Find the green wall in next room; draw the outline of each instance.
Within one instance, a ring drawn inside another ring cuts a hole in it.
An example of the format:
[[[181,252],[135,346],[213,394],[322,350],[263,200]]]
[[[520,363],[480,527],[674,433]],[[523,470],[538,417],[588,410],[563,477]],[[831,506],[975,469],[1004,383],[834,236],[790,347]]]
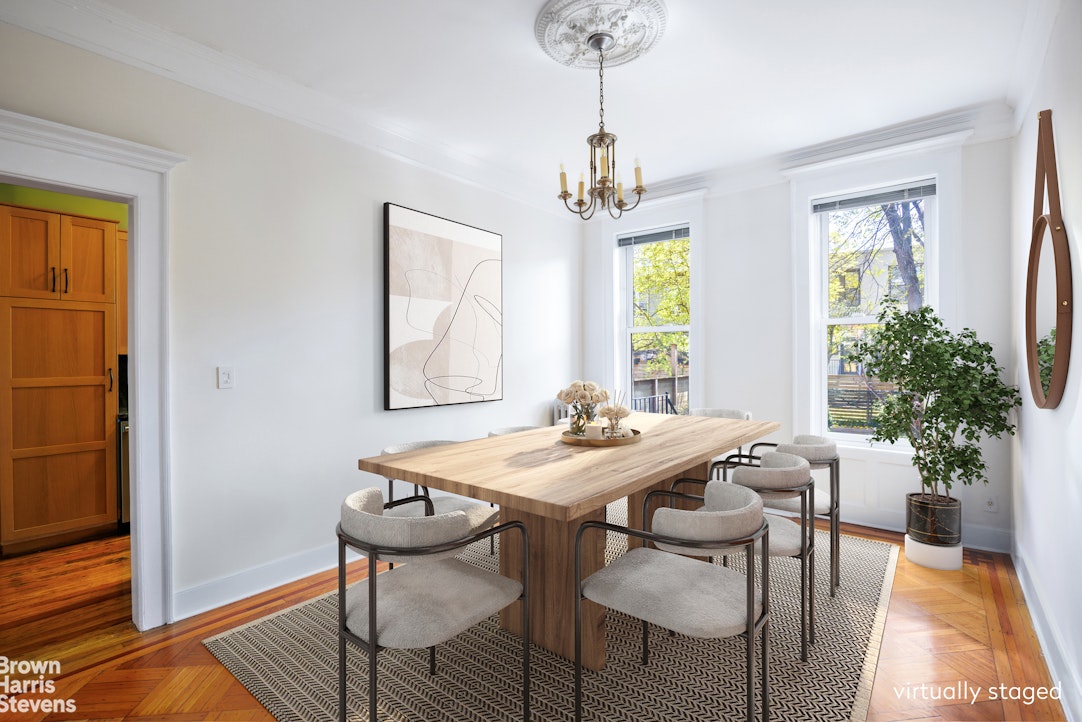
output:
[[[120,230],[128,230],[128,208],[127,204],[8,184],[0,183],[0,203],[15,205],[50,211],[100,219],[116,221]]]

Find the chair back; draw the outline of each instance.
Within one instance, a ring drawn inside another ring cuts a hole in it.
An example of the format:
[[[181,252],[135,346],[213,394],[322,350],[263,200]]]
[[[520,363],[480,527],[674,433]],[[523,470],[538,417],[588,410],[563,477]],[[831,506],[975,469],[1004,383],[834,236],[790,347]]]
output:
[[[652,518],[651,531],[657,534],[695,541],[709,542],[714,544],[747,539],[759,531],[763,521],[763,505],[761,497],[751,489],[720,481],[710,481],[706,487],[704,507],[695,511],[664,507],[656,509]],[[699,548],[683,547],[657,542],[657,549],[680,554],[696,556],[713,556],[722,553],[716,549],[705,552]]]
[[[517,426],[505,427],[494,429],[488,432],[488,436],[491,437],[510,434],[525,431],[536,429],[541,427],[530,425],[525,425],[521,426]]]
[[[456,441],[448,440],[419,440],[417,441],[407,442],[391,445],[386,447],[381,450],[381,455],[387,455],[407,452],[427,448],[452,444],[457,443]]]
[[[791,454],[780,452],[765,452],[761,457],[759,466],[741,465],[734,468],[732,474],[732,482],[755,490],[772,491],[796,490],[807,484],[811,477],[809,462],[804,458]]]
[[[752,412],[743,409],[727,408],[696,408],[690,410],[690,415],[694,416],[698,416],[744,420],[752,420]]]
[[[836,443],[824,437],[813,435],[796,435],[791,443],[778,444],[776,451],[793,454],[803,457],[813,464],[823,464],[834,461],[838,458]]]
[[[466,514],[462,510],[430,516],[416,516],[392,517],[383,515],[384,504],[382,491],[374,486],[353,493],[346,497],[341,506],[341,530],[351,538],[350,545],[367,554],[375,554],[377,558],[392,562],[424,562],[453,557],[462,551],[458,548],[445,552],[420,556],[384,551],[389,548],[394,549],[431,546],[457,541],[469,535],[471,531]]]

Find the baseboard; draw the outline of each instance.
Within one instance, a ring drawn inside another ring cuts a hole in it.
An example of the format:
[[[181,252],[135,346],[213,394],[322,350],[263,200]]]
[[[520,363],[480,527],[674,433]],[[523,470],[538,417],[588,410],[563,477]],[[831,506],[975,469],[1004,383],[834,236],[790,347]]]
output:
[[[334,567],[337,565],[337,542],[287,557],[176,592],[173,599],[174,621],[205,612]]]
[[[1071,722],[1082,722],[1082,672],[1066,655],[1061,643],[1064,638],[1055,619],[1048,614],[1038,587],[1029,573],[1024,557],[1016,553],[1011,557],[1022,588],[1029,614],[1053,682],[1058,685],[1061,697],[1060,701],[1067,719]]]
[[[905,533],[905,516],[901,502],[898,510],[890,510],[845,504],[843,499],[840,511],[841,520],[852,524]],[[1013,536],[1010,531],[994,527],[983,526],[963,521],[962,536],[962,547],[994,552],[1011,553],[1013,545]]]

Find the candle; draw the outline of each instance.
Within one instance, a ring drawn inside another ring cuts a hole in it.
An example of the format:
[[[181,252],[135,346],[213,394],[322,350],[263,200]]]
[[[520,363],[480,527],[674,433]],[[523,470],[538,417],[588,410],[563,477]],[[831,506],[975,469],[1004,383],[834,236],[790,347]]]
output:
[[[591,422],[586,425],[585,434],[586,438],[593,439],[601,439],[603,428],[598,422]]]
[[[566,173],[564,168],[564,164],[560,163],[560,179],[561,193],[567,193],[567,184]]]
[[[642,178],[642,173],[639,160],[637,157],[635,160],[635,171],[636,187],[643,187]]]
[[[624,193],[622,181],[619,178],[617,181],[617,201],[624,201]]]
[[[600,164],[601,166],[601,177],[604,178],[608,176],[608,161],[606,152],[602,151]]]
[[[584,196],[584,173],[580,173],[580,179],[578,183],[578,200],[583,202]]]

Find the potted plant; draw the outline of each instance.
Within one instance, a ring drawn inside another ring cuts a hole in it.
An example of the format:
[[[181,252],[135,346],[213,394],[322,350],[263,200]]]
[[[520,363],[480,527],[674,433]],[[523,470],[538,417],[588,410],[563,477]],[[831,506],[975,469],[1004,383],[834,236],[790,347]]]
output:
[[[863,365],[865,374],[896,385],[897,389],[875,403],[876,428],[870,440],[892,442],[905,437],[913,448],[912,462],[920,476],[922,491],[907,495],[906,528],[910,539],[932,545],[959,545],[961,540],[961,502],[949,495],[954,482],[970,485],[977,481],[988,482],[980,442],[982,436],[999,437],[1004,433],[1015,434],[1010,411],[1021,403],[1017,388],[1004,384],[990,344],[979,341],[974,331],[967,328],[957,333],[950,331],[929,306],[910,311],[888,305],[878,316],[879,327],[855,344],[854,359]]]

